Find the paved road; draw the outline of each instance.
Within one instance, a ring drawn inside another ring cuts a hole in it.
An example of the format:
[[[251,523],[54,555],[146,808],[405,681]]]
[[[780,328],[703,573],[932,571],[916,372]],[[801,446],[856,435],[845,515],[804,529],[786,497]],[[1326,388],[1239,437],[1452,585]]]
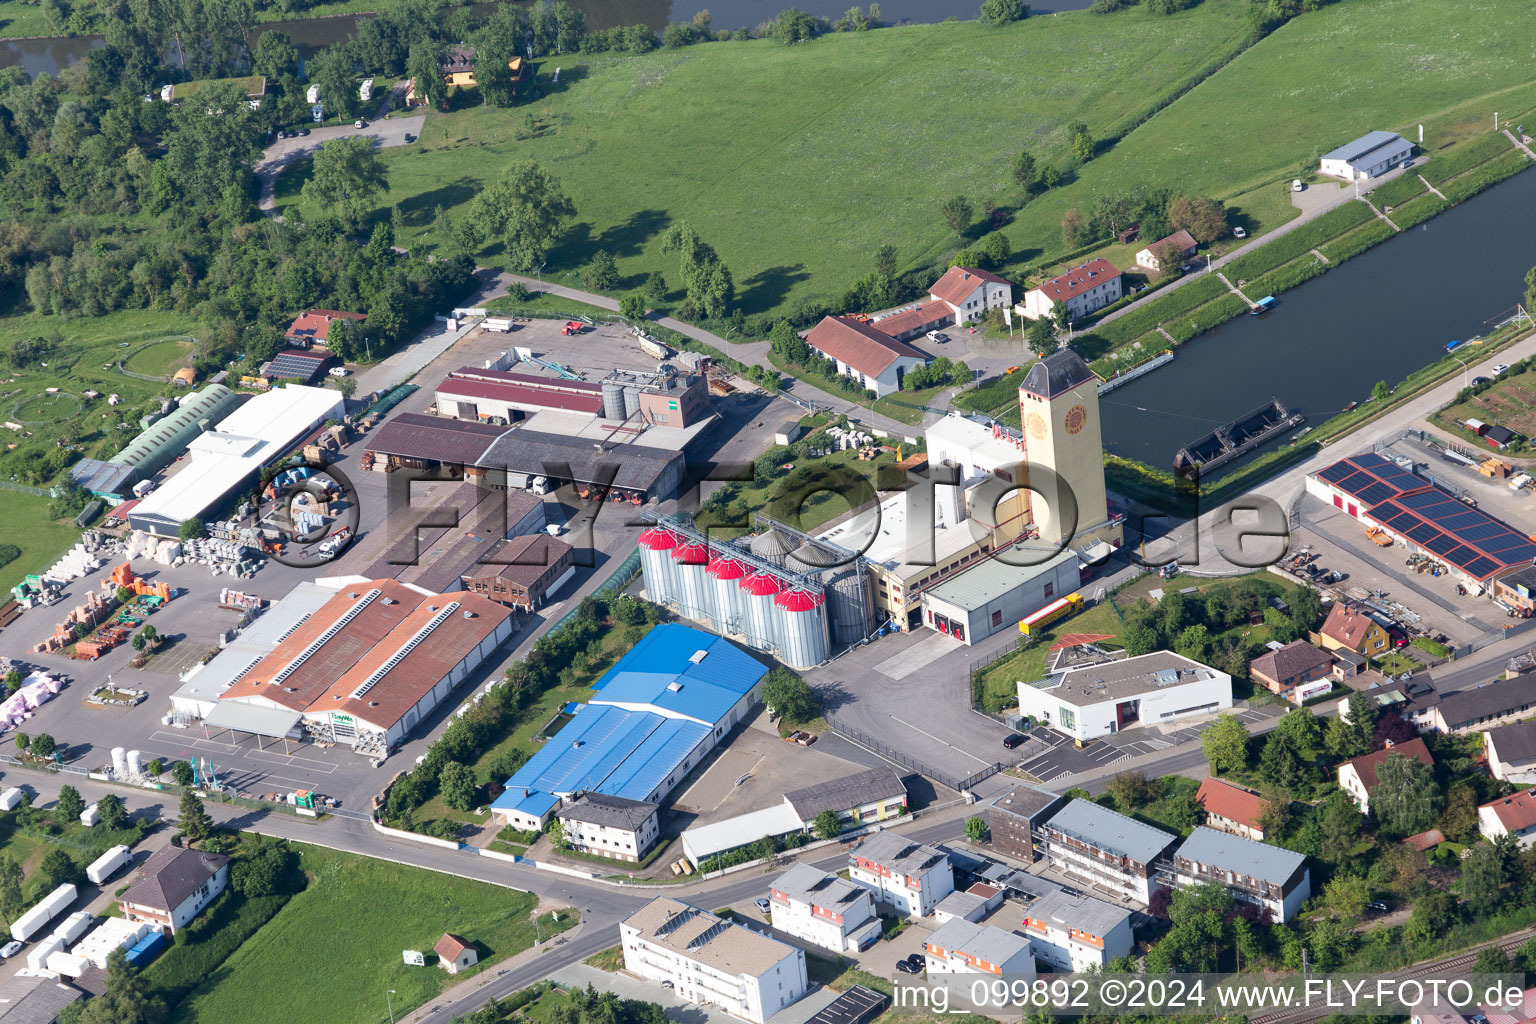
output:
[[[425,120],[424,114],[413,117],[371,122],[368,128],[359,130],[350,125],[314,128],[307,136],[276,140],[264,150],[253,171],[261,183],[259,209],[270,213],[275,207],[275,185],[281,171],[291,163],[311,158],[323,143],[334,139],[360,136],[375,139],[378,149],[406,145],[406,134],[418,139]]]

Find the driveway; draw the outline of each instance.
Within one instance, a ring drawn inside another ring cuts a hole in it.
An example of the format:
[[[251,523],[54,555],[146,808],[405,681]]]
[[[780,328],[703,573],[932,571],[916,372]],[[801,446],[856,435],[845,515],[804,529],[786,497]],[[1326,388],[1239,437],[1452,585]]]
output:
[[[259,209],[270,214],[275,208],[275,185],[280,172],[291,163],[311,158],[323,143],[336,139],[360,136],[374,139],[378,149],[406,145],[408,134],[413,139],[419,138],[425,119],[425,114],[412,117],[372,122],[363,130],[348,125],[313,128],[307,136],[276,140],[265,149],[254,170],[261,184]]]

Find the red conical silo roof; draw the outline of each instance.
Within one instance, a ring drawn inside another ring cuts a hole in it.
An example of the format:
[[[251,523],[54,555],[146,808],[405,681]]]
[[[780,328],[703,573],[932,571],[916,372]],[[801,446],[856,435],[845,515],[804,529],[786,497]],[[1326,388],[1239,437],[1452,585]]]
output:
[[[807,590],[788,590],[779,594],[775,599],[776,605],[789,612],[804,612],[813,610],[825,602],[824,596]]]
[[[708,552],[704,544],[694,541],[688,541],[675,548],[672,553],[672,558],[678,562],[691,565],[704,565],[708,560]]]
[[[644,531],[637,540],[639,544],[653,550],[670,550],[675,548],[682,542],[682,538],[671,531],[655,526]]]
[[[727,556],[717,555],[709,561],[707,569],[708,574],[715,578],[728,581],[739,580],[746,576],[748,571],[745,565],[738,560]]]
[[[740,588],[752,596],[770,596],[778,594],[785,589],[785,584],[779,578],[764,572],[754,572],[741,580]]]

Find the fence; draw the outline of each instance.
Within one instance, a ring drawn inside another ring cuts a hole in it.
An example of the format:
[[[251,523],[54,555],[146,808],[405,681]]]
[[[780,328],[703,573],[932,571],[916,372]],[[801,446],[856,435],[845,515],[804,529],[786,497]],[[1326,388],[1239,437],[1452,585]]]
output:
[[[839,735],[866,748],[880,756],[926,776],[958,792],[968,790],[972,785],[1001,771],[1005,766],[1000,763],[995,763],[973,774],[963,777],[957,777],[919,760],[905,752],[894,749],[854,727],[839,720],[829,713],[826,717],[830,728]]]
[[[622,589],[639,569],[640,563],[640,556],[638,548],[629,554],[599,586],[592,592],[592,596],[600,597]],[[546,635],[555,632],[579,612],[579,601],[577,606],[572,608],[546,631]]]
[[[52,493],[49,489],[19,484],[9,481],[0,481],[0,488],[20,493],[28,494],[45,497],[51,497]]]

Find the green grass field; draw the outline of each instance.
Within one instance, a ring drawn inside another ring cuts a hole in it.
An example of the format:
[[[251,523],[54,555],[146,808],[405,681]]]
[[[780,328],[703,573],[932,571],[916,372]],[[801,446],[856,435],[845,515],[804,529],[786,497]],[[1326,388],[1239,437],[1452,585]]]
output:
[[[148,375],[169,375],[179,368],[189,364],[194,345],[189,340],[165,339],[137,349],[122,363],[127,370]]]
[[[1237,49],[1246,32],[1245,3],[1210,0],[1194,11],[1161,19],[1135,9],[1108,19],[1075,14],[1031,20],[1001,31],[963,22],[826,36],[809,45],[786,47],[769,40],[699,46],[633,58],[599,57],[562,60],[561,84],[537,104],[505,110],[480,107],[429,116],[419,145],[384,153],[393,188],[380,207],[400,204],[405,219],[403,246],[419,245],[437,207],[460,208],[509,160],[533,158],[558,175],[576,204],[579,224],[545,269],[570,284],[599,247],[617,255],[625,289],[660,268],[676,289],[677,263],[659,253],[659,236],[670,223],[687,219],[734,270],[741,306],[750,313],[775,309],[803,295],[834,295],[867,269],[879,244],[894,242],[904,265],[923,266],[960,244],[939,213],[940,202],[957,193],[1005,204],[1018,199],[1007,170],[1016,150],[1027,147],[1046,160],[1064,156],[1067,122],[1080,119],[1099,132],[1130,122],[1158,98],[1194,81],[1214,56]],[[1021,261],[1039,256],[1043,239],[1014,232]],[[547,129],[521,140],[529,112],[541,118]]]
[[[322,1020],[332,1024],[373,1024],[386,1018],[384,990],[394,989],[393,1007],[400,1018],[457,979],[431,964],[417,968],[402,964],[401,949],[429,950],[449,930],[481,946],[481,967],[534,945],[536,931],[528,915],[536,903],[531,895],[484,883],[294,843],[310,883],[179,1006],[172,1022]],[[574,925],[574,912],[566,912],[561,923],[540,922],[545,935]]]
[[[0,489],[0,544],[14,545],[22,551],[17,559],[0,569],[0,582],[7,590],[30,573],[42,572],[80,537],[71,520],[55,521],[49,515],[47,498]]]

